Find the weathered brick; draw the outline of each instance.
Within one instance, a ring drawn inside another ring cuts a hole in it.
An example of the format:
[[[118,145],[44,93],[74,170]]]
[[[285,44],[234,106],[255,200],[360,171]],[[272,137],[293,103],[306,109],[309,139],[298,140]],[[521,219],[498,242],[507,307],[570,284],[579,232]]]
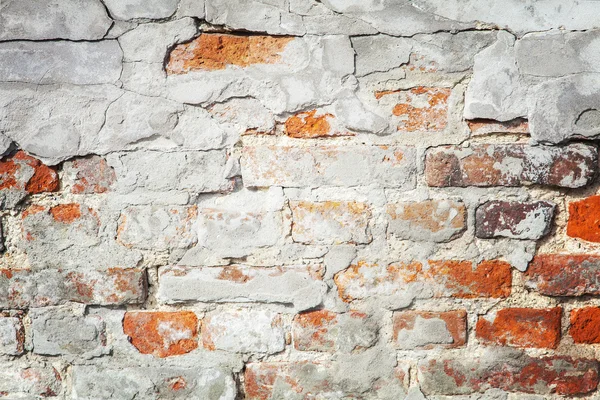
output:
[[[477,209],[475,218],[476,236],[480,238],[489,238],[504,237],[516,239],[523,239],[536,240],[546,235],[550,231],[555,205],[546,201],[525,202],[495,201],[491,201],[480,205]]]
[[[321,244],[336,244],[349,243],[362,244],[369,243],[372,239],[369,228],[369,223],[371,216],[371,212],[367,204],[356,202],[328,201],[323,202],[291,201],[290,205],[292,212],[292,237],[295,242]]]
[[[401,366],[386,372],[387,377],[369,380],[370,388],[353,386],[353,371],[346,371],[338,364],[333,364],[329,362],[319,362],[299,361],[297,362],[265,362],[257,363],[253,362],[246,365],[244,376],[245,397],[249,400],[269,400],[293,398],[305,399],[320,398],[362,398],[364,390],[369,390],[374,398],[390,399],[403,398],[406,394],[406,383],[405,379],[408,369]],[[370,371],[362,370],[362,376],[369,375]],[[372,370],[381,366],[371,365]],[[362,366],[354,365],[355,369]],[[374,364],[378,364],[376,360],[373,360]]]
[[[202,339],[204,347],[210,350],[222,350],[243,353],[265,353],[270,354],[282,351],[285,347],[285,342],[282,317],[278,314],[263,310],[238,310],[210,312],[202,321]]]
[[[196,316],[193,312],[186,311],[168,312],[160,312],[143,311],[139,312],[127,312],[124,317],[123,322],[123,331],[129,338],[131,343],[143,354],[150,354],[161,358],[189,353],[198,347],[198,320]]]
[[[75,180],[71,190],[72,193],[79,194],[104,193],[108,191],[116,180],[116,175],[113,168],[109,166],[104,158],[97,156],[89,156],[91,157],[77,159],[71,162],[69,166],[73,169],[75,176]]]
[[[335,352],[335,351],[350,352],[370,347],[374,344],[378,336],[378,325],[365,314],[357,311],[352,311],[341,314],[326,310],[317,310],[299,314],[294,318],[292,326],[292,333],[294,346],[297,350],[306,351]]]
[[[486,343],[527,348],[557,348],[561,335],[561,319],[562,311],[560,307],[546,309],[524,308],[509,308],[499,310],[485,316],[479,317],[476,327],[476,334],[480,341]]]
[[[321,303],[322,297],[326,290],[326,284],[315,278],[309,269],[305,267],[275,267],[263,268],[243,266],[228,266],[226,267],[205,267],[197,268],[175,267],[164,267],[159,270],[159,282],[158,297],[161,302],[170,304],[193,301],[223,303],[241,302],[291,304],[298,310],[302,310],[314,307]]]
[[[312,110],[310,111],[298,113],[288,118],[285,123],[285,132],[289,137],[303,139],[342,136],[351,135],[351,133],[342,131],[340,129],[336,129],[335,118],[332,114],[321,112],[317,110]]]
[[[51,244],[59,248],[64,248],[75,245],[85,247],[97,244],[99,240],[98,235],[100,222],[95,210],[76,203],[65,203],[50,207],[35,205],[28,207],[22,214],[22,234],[27,247],[40,246]]]
[[[59,189],[59,179],[56,170],[43,164],[37,159],[30,156],[23,151],[19,151],[12,155],[0,160],[0,204],[7,208],[13,207],[19,202],[28,194],[36,194],[46,192],[53,192]]]
[[[454,310],[456,311],[440,312],[412,311],[396,312],[393,318],[393,339],[396,346],[401,349],[413,349],[418,348],[429,349],[437,347],[448,348],[454,348],[464,346],[467,338],[467,313],[463,310]]]
[[[22,315],[18,313],[1,312],[0,315],[0,354],[5,355],[17,355],[22,354],[24,350],[25,332],[22,320]]]
[[[593,344],[600,343],[600,307],[585,307],[577,309],[571,311],[570,316],[570,324],[569,333],[575,343],[580,343]]]
[[[445,358],[432,360],[424,360],[419,363],[418,373],[421,389],[425,395],[456,395],[483,392],[489,389],[496,388],[511,392],[520,392],[542,394],[576,395],[588,393],[596,389],[599,382],[598,375],[598,361],[588,359],[577,359],[561,356],[534,358],[518,353],[489,352],[480,357]]]
[[[592,242],[600,242],[600,196],[592,196],[582,200],[569,203],[569,215],[567,225],[567,235],[573,237]]]
[[[428,200],[420,202],[406,202],[387,205],[388,233],[402,239],[419,240],[441,242],[450,240],[458,236],[465,230],[466,224],[466,207],[462,202],[449,200]]]
[[[597,151],[595,147],[583,144],[574,144],[562,147],[532,146],[517,144],[477,144],[467,148],[456,146],[444,146],[431,149],[427,152],[425,164],[426,182],[431,186],[440,187],[459,186],[457,187],[476,186],[486,187],[493,186],[515,186],[536,184],[572,188],[585,186],[595,177],[597,169]]]
[[[50,365],[35,364],[26,366],[20,365],[14,365],[5,361],[0,369],[0,396],[13,399],[20,398],[43,398],[55,396],[60,396],[62,391],[62,378],[59,372]]]
[[[600,256],[590,255],[566,254],[542,254],[534,257],[525,274],[525,283],[526,287],[545,295],[556,296],[571,296],[594,295],[600,294],[600,283],[597,276],[600,272]]]
[[[425,131],[432,132],[443,131],[448,123],[448,100],[452,90],[448,88],[422,87],[413,88],[409,90],[401,90],[378,92],[375,94],[377,99],[385,98],[387,102],[392,101],[387,97],[392,97],[395,104],[392,109],[392,113],[396,118],[392,121],[397,124],[398,131],[412,132],[417,131]]]
[[[416,290],[419,296],[424,298],[440,297],[476,298],[481,297],[502,298],[510,295],[512,280],[510,265],[505,262],[494,260],[481,262],[474,267],[472,261],[435,261],[431,260],[425,265],[419,262],[391,264],[387,266],[382,266],[360,262],[337,274],[334,279],[337,286],[340,297],[347,302],[374,296],[388,296],[412,289]]]
[[[169,59],[166,69],[168,74],[182,74],[197,70],[217,70],[224,69],[228,66],[246,67],[253,64],[270,64],[279,62],[281,58],[280,54],[294,37],[257,35],[238,35],[214,33],[203,33],[199,37],[188,43],[178,45],[169,53]]]
[[[123,246],[135,248],[163,250],[175,248],[188,248],[197,241],[196,233],[192,228],[198,214],[196,206],[187,206],[165,207],[151,205],[153,206],[137,206],[125,208],[121,213],[117,235],[117,239]]]
[[[87,269],[73,270],[66,270],[50,269],[35,272],[27,269],[10,270],[6,269],[0,270],[0,308],[19,308],[40,307],[63,304],[72,301],[86,304],[105,305],[115,305],[144,302],[146,294],[146,277],[144,269],[132,268],[110,268],[106,270],[91,270]]]
[[[414,148],[407,147],[365,146],[339,146],[299,147],[271,146],[244,146],[242,157],[242,173],[244,184],[250,187],[277,186],[292,187],[345,186],[373,185],[393,188],[410,189],[415,188],[416,153]]]
[[[504,122],[487,119],[476,119],[467,121],[470,130],[473,135],[484,135],[494,133],[501,133],[524,134],[529,133],[529,125],[527,120],[521,119],[516,119]]]
[[[30,309],[31,326],[33,339],[33,353],[47,355],[67,355],[88,357],[101,355],[107,353],[105,329],[105,325],[98,315],[81,316],[69,309],[53,308]]]
[[[144,367],[136,366],[112,366],[74,365],[72,369],[73,377],[73,397],[80,399],[146,399],[150,400],[177,399],[185,400],[192,399],[205,399],[234,400],[237,392],[235,382],[230,371],[214,368],[207,368],[197,365],[193,367],[164,365]]]

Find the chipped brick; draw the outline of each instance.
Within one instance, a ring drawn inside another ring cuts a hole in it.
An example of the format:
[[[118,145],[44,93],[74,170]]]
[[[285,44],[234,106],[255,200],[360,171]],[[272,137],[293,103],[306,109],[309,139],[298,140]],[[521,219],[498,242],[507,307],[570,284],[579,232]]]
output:
[[[600,274],[600,256],[593,255],[573,254],[544,254],[535,256],[530,264],[525,274],[525,286],[529,289],[534,290],[544,295],[557,296],[567,296],[600,295],[600,283],[598,280],[598,274]]]
[[[114,169],[108,165],[104,158],[97,156],[90,156],[90,157],[73,160],[71,166],[75,174],[75,180],[71,190],[72,193],[78,194],[107,193],[116,179],[116,175]]]
[[[467,313],[463,310],[454,310],[456,311],[439,312],[411,311],[395,312],[393,318],[393,340],[396,346],[401,349],[413,349],[418,348],[429,349],[438,347],[445,348],[457,348],[465,345],[467,337]]]
[[[504,237],[516,239],[523,239],[536,240],[542,238],[550,231],[555,205],[546,201],[526,202],[491,201],[480,205],[477,209],[475,219],[476,236],[480,238],[489,238]]]
[[[398,131],[412,132],[417,131],[437,132],[445,129],[448,123],[448,100],[451,93],[451,89],[445,88],[423,87],[416,87],[409,90],[380,92],[376,93],[376,98],[380,99],[383,97],[393,97],[396,103],[392,110],[392,114],[398,118],[393,120],[397,125]]]

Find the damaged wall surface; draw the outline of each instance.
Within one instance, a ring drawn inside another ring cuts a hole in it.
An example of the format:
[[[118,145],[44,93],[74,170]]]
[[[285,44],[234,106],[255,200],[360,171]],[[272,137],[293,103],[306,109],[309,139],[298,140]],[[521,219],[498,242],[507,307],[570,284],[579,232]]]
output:
[[[600,374],[600,207],[597,140],[600,136],[600,0],[0,0],[0,398],[268,400],[296,399],[437,400],[599,399]]]

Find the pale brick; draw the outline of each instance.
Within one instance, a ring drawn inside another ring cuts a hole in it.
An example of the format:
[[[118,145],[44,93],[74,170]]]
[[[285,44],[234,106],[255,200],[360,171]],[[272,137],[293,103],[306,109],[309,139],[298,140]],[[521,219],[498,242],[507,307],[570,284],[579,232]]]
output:
[[[172,304],[195,301],[201,302],[230,303],[242,302],[261,303],[270,303],[292,305],[297,309],[301,310],[313,307],[321,303],[326,287],[324,283],[313,278],[310,272],[305,268],[294,267],[286,268],[264,268],[241,266],[229,266],[227,267],[204,267],[200,268],[164,267],[159,270],[159,281],[158,300],[164,303]]]
[[[292,237],[295,242],[319,244],[334,244],[351,243],[362,244],[369,243],[372,239],[369,227],[371,212],[369,206],[363,203],[333,201],[321,202],[291,201],[290,205],[292,212]]]
[[[269,311],[257,310],[239,309],[226,311],[216,311],[206,315],[202,322],[202,339],[204,347],[210,350],[222,350],[243,353],[264,353],[269,354],[281,352],[285,347],[283,323],[281,315]]]
[[[394,314],[393,321],[393,339],[396,346],[401,349],[411,349],[420,348],[429,349],[438,347],[445,348],[454,348],[464,346],[467,338],[467,313],[463,310],[455,310],[457,311],[439,312],[411,311],[398,312]]]
[[[251,187],[276,186],[293,187],[342,186],[373,186],[398,188],[407,190],[415,187],[416,155],[414,148],[362,146],[325,146],[300,148],[277,146],[256,146],[254,147],[245,147],[242,156],[242,174],[245,184]]]
[[[0,314],[0,354],[5,355],[17,355],[22,354],[24,350],[25,332],[22,320],[22,315],[18,313],[11,313],[5,312]]]
[[[60,373],[55,368],[48,364],[31,363],[26,365],[8,362],[4,362],[0,370],[0,393],[7,398],[11,398],[15,399],[20,398],[33,398],[37,399],[62,395],[62,378]]]
[[[445,200],[428,200],[420,202],[407,202],[392,204],[388,204],[387,209],[388,227],[387,231],[389,235],[404,239],[424,241],[444,242],[457,237],[466,229],[466,207],[461,201]]]

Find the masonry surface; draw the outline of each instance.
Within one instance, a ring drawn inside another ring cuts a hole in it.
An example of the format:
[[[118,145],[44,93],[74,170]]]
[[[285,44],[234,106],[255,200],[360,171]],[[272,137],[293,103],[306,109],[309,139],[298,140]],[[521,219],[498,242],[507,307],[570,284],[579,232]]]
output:
[[[0,0],[0,399],[383,400],[487,400],[600,399],[600,187],[598,149],[600,137],[600,1],[571,0]]]

